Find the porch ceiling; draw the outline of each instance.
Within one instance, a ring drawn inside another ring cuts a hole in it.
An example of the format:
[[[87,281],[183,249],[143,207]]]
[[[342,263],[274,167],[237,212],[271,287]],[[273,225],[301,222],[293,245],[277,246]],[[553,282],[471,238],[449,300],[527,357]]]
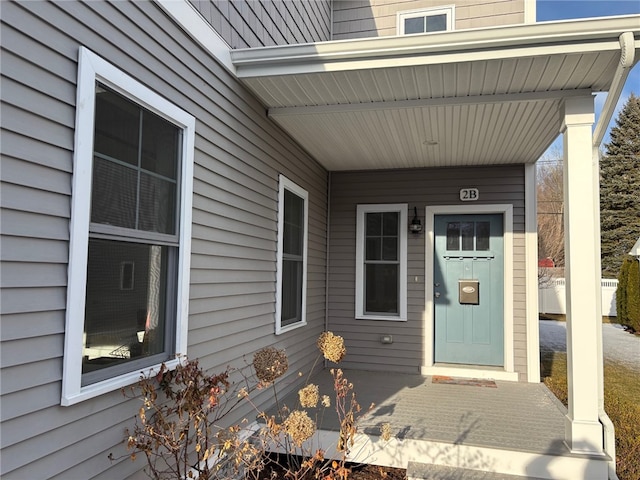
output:
[[[231,54],[237,76],[264,102],[270,116],[304,148],[329,170],[345,170],[523,163],[535,162],[559,134],[562,123],[560,112],[564,98],[606,91],[612,86],[621,54],[619,35],[630,30],[635,36],[634,49],[640,49],[640,15],[473,30],[426,35],[380,38],[235,50]]]

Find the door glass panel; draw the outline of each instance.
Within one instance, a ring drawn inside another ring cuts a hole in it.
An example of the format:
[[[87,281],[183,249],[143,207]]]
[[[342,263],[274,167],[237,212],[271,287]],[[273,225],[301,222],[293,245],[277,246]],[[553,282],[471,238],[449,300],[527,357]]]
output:
[[[460,222],[448,222],[447,225],[446,239],[447,243],[446,250],[459,250],[460,248],[459,240],[460,234]]]
[[[489,243],[490,235],[490,222],[476,222],[476,250],[481,251],[485,251],[489,250],[490,246],[490,241]]]
[[[461,222],[460,227],[461,231],[462,243],[462,251],[470,251],[474,250],[474,222]]]

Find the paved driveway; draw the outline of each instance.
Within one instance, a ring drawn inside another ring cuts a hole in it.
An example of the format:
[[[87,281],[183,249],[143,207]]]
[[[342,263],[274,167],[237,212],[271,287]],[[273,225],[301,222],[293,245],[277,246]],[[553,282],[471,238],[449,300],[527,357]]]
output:
[[[603,345],[604,355],[606,359],[622,363],[640,373],[640,336],[633,335],[627,332],[619,324],[602,324]],[[566,323],[557,321],[545,320],[539,320],[540,336],[540,346],[541,350],[554,351],[566,351]]]

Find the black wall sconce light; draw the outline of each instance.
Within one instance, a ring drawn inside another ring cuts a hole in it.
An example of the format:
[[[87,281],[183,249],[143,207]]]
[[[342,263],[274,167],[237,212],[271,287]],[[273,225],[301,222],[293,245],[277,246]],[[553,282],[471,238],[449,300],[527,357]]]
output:
[[[417,211],[417,207],[414,207],[414,217],[409,226],[409,230],[413,233],[415,234],[419,234],[422,230],[422,226],[421,222],[418,217]]]

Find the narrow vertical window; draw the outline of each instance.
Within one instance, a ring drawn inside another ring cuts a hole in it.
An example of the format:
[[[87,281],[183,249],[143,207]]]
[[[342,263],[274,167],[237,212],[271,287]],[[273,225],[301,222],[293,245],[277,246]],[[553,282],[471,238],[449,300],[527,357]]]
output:
[[[398,320],[406,320],[406,275],[407,205],[359,205],[357,212],[356,318]]]
[[[308,200],[308,193],[303,189],[282,175],[280,181],[278,225],[278,266],[276,312],[276,333],[281,333],[306,324],[306,293]]]

